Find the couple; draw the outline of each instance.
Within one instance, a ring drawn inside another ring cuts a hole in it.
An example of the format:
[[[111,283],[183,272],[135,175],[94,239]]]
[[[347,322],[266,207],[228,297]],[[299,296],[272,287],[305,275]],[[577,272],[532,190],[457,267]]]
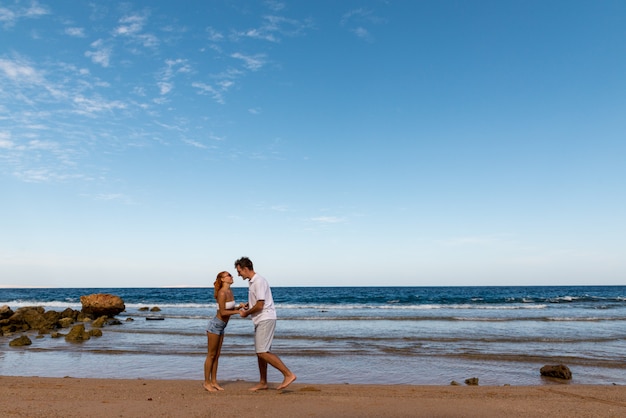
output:
[[[225,271],[218,274],[214,285],[215,289],[214,296],[218,305],[217,315],[210,320],[206,330],[208,339],[208,352],[204,367],[204,385],[205,390],[212,392],[224,389],[217,383],[217,374],[218,362],[224,337],[224,332],[230,316],[238,314],[242,317],[251,316],[254,325],[255,335],[255,348],[257,356],[260,378],[259,383],[249,390],[254,391],[268,389],[267,380],[267,365],[270,364],[283,374],[284,380],[276,389],[284,389],[296,380],[296,376],[287,368],[277,355],[270,352],[276,323],[276,315],[271,290],[266,279],[254,272],[252,261],[245,256],[235,261],[235,267],[239,276],[245,280],[249,280],[249,299],[247,304],[242,303],[236,308],[233,294],[230,288],[233,282],[233,278],[231,274]]]

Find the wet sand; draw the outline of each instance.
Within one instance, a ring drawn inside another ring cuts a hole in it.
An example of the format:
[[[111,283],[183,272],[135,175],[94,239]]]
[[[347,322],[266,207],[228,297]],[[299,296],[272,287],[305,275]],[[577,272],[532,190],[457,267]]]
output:
[[[436,386],[317,384],[294,383],[285,390],[276,390],[277,383],[270,384],[269,390],[254,392],[248,391],[256,382],[220,382],[225,390],[215,393],[204,391],[201,381],[181,380],[133,380],[66,378],[4,377],[0,378],[0,416],[7,417],[228,417],[472,417],[519,417],[542,416],[595,417],[626,417],[626,386],[549,384],[538,386]]]

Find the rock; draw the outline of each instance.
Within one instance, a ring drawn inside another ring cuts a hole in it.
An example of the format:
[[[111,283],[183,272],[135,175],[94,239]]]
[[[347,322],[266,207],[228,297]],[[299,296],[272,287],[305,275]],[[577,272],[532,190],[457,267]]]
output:
[[[556,378],[560,379],[569,380],[572,378],[572,374],[570,370],[567,366],[561,364],[559,365],[544,365],[540,370],[540,374],[543,376]]]
[[[108,317],[104,316],[102,316],[92,322],[92,327],[97,328],[102,328],[105,324],[106,321]]]
[[[454,381],[451,381],[450,385],[455,386],[460,386],[460,382],[459,384],[458,382],[453,380]]]
[[[80,312],[71,308],[67,308],[60,313],[61,318],[71,318],[75,321],[77,318],[79,313]]]
[[[148,311],[149,309],[149,307],[141,307],[137,310],[142,311]]]
[[[152,312],[159,312],[162,310],[158,307],[156,306],[154,307],[153,307],[149,310]]]
[[[5,331],[15,331],[20,330],[25,331],[30,329],[34,329],[42,331],[53,329],[57,327],[57,322],[59,314],[53,311],[45,312],[44,308],[31,306],[32,307],[23,307],[18,309],[7,319],[2,320],[2,326]]]
[[[73,326],[69,333],[65,336],[65,340],[71,342],[80,342],[85,341],[90,339],[90,335],[86,332],[84,324],[80,324]]]
[[[58,323],[61,328],[67,328],[71,326],[74,322],[74,319],[70,317],[66,317],[59,320]]]
[[[97,317],[104,316],[113,317],[126,309],[123,300],[118,296],[107,294],[90,294],[92,295],[81,296],[80,299],[82,306],[81,312],[92,317]]]
[[[53,333],[52,331],[50,335],[51,337],[52,338],[59,338],[64,336],[64,334],[60,333],[57,331],[53,331]]]
[[[478,385],[479,379],[475,377],[473,377],[465,380],[465,384],[470,385]]]
[[[14,313],[8,305],[4,305],[0,307],[0,320],[10,318]]]
[[[92,329],[88,332],[90,336],[99,337],[101,337],[103,334],[101,329]]]
[[[10,340],[9,346],[15,347],[22,346],[30,345],[33,343],[32,342],[28,336],[23,335],[11,341]]]

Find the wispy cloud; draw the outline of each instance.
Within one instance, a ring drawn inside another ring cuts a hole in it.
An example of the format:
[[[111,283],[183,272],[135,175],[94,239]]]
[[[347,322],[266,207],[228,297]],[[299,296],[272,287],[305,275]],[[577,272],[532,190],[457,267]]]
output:
[[[366,26],[374,24],[375,25],[386,23],[386,19],[381,18],[375,15],[373,11],[361,8],[357,9],[354,9],[347,12],[342,16],[340,23],[342,26],[346,28],[360,39],[370,42],[374,39],[370,31]]]
[[[316,217],[310,218],[310,220],[316,223],[321,224],[333,224],[342,223],[346,221],[346,219],[341,217],[329,216],[319,216],[321,217]]]
[[[13,81],[32,83],[41,83],[42,77],[38,71],[24,60],[20,59],[12,60],[4,59],[0,59],[0,69],[7,77]]]
[[[263,67],[266,62],[266,58],[265,54],[257,54],[253,56],[245,55],[241,53],[233,53],[231,57],[244,62],[245,68],[251,71],[256,71]]]
[[[159,40],[155,35],[148,33],[144,33],[144,29],[147,19],[147,15],[135,14],[122,17],[119,21],[119,25],[113,29],[113,36],[125,37],[132,42],[147,48],[156,48],[159,44]]]
[[[474,236],[463,236],[455,237],[439,240],[438,242],[443,245],[448,246],[478,246],[500,244],[507,241],[506,237],[499,235],[478,235]]]
[[[65,29],[65,34],[69,35],[69,36],[82,38],[86,37],[84,28],[76,27],[69,27]]]
[[[0,21],[6,29],[17,24],[20,19],[27,18],[31,19],[36,18],[50,14],[50,11],[45,6],[41,6],[38,2],[34,1],[27,7],[22,7],[19,3],[6,7],[0,7]]]
[[[105,68],[109,66],[112,51],[112,47],[105,45],[105,40],[99,39],[89,44],[94,51],[86,51],[85,56],[91,59],[93,63],[98,64]]]

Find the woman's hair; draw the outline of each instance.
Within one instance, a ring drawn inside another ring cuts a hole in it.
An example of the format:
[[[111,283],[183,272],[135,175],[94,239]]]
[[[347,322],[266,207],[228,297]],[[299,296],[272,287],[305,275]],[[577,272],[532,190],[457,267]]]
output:
[[[216,279],[214,283],[214,297],[217,301],[218,292],[221,288],[223,282],[222,281],[223,277],[231,275],[230,274],[230,273],[226,271],[221,271],[223,272],[218,273]]]

